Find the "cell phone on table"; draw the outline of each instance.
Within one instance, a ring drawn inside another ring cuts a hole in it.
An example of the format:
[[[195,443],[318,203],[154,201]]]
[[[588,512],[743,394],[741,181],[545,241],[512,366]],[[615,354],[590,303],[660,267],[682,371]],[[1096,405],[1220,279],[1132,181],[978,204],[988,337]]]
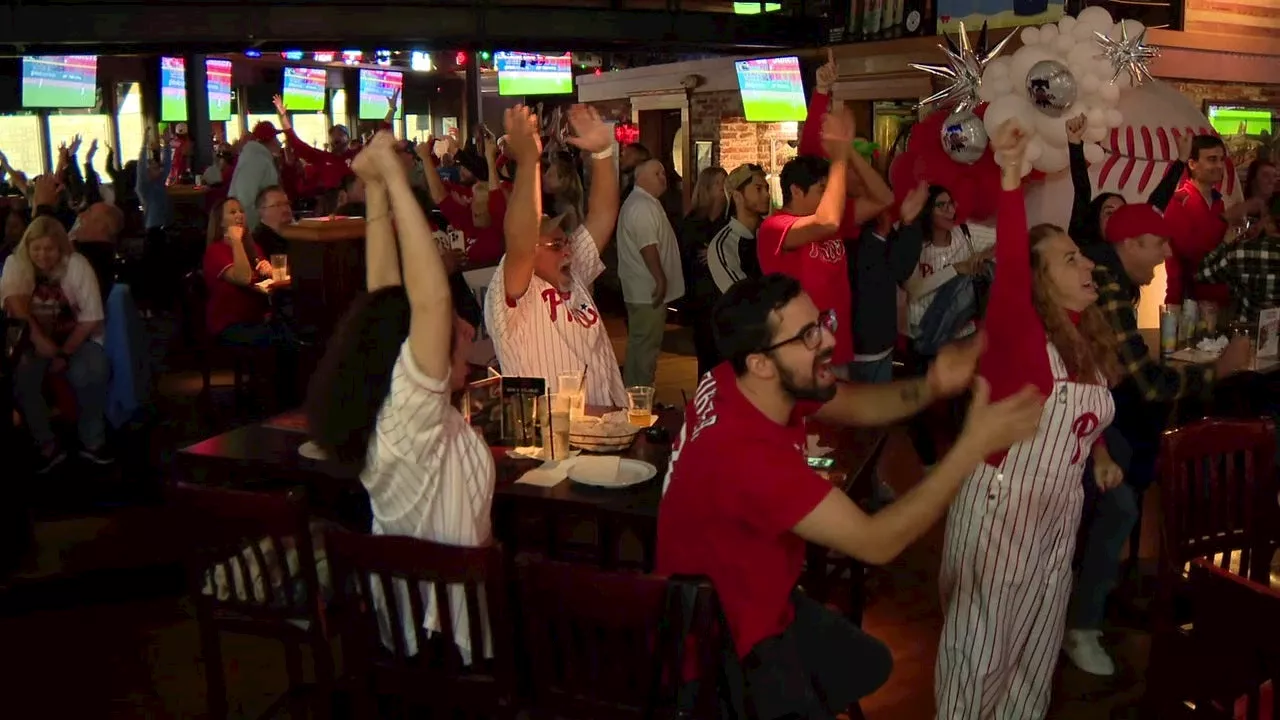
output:
[[[828,457],[808,457],[807,462],[809,467],[816,470],[830,470],[835,465],[835,459]]]

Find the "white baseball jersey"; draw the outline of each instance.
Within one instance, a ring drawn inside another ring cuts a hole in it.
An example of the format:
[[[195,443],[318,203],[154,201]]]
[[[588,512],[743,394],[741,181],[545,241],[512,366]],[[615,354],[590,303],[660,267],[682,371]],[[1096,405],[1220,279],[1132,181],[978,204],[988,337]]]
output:
[[[1055,346],[1046,345],[1054,382],[1034,438],[1014,445],[997,468],[984,462],[965,482],[949,511],[939,583],[946,615],[934,673],[937,717],[949,720],[1032,720],[1045,717],[1072,584],[1071,566],[1083,500],[1082,474],[1095,442],[1115,416],[1111,393],[1105,384],[1086,384],[1067,380],[1067,370]]]
[[[916,337],[921,322],[933,299],[935,291],[958,274],[953,264],[969,259],[975,252],[981,252],[986,247],[980,247],[976,240],[966,237],[962,229],[957,225],[951,232],[951,244],[940,246],[928,241],[923,245],[919,262],[915,271],[905,284],[908,295],[907,317],[909,337]],[[965,335],[972,332],[971,328],[965,328],[958,334]]]
[[[572,286],[565,294],[534,274],[523,297],[510,299],[505,289],[504,260],[500,262],[487,291],[485,306],[485,324],[493,340],[501,371],[504,375],[545,378],[551,391],[555,390],[559,374],[587,371],[585,382],[587,404],[626,407],[627,400],[617,360],[604,324],[590,291],[591,285],[604,269],[595,240],[585,226],[580,226],[570,237]]]
[[[394,370],[390,390],[377,418],[361,479],[370,497],[373,534],[404,535],[452,545],[479,546],[491,539],[491,506],[495,483],[494,459],[485,441],[450,403],[450,378],[430,378],[416,365],[406,340]],[[469,619],[462,587],[452,587],[449,592],[454,635],[464,662],[470,663]],[[396,592],[407,652],[417,653],[415,636],[409,623],[414,621],[406,583],[396,580]],[[421,607],[425,607],[424,627],[433,632],[441,629],[435,599],[429,583],[421,583]],[[391,647],[390,626],[380,583],[374,585],[374,591],[383,643]],[[486,658],[492,654],[486,619],[482,618]]]

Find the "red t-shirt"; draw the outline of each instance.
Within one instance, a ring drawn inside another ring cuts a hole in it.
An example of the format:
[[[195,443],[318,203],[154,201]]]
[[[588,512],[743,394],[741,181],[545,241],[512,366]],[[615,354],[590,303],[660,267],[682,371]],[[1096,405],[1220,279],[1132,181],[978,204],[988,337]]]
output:
[[[290,129],[285,131],[287,143],[296,157],[315,170],[315,184],[322,192],[339,187],[345,176],[351,173],[350,164],[359,151],[358,147],[349,148],[342,153],[335,153],[317,149],[298,138],[294,130]]]
[[[216,336],[229,326],[236,323],[257,323],[263,321],[268,305],[266,297],[252,289],[239,286],[221,277],[222,273],[233,264],[233,252],[230,244],[223,240],[207,246],[203,259],[203,276],[209,293],[206,308],[206,328],[209,333]],[[253,243],[257,259],[265,257],[262,248]]]
[[[764,273],[780,273],[796,278],[820,310],[834,310],[837,318],[836,341],[832,362],[838,366],[854,361],[854,351],[852,332],[852,292],[849,282],[844,243],[838,234],[793,250],[783,250],[783,241],[790,228],[800,218],[780,210],[765,219],[757,232],[757,250],[761,268]]]
[[[1232,300],[1228,286],[1193,283],[1192,278],[1206,255],[1223,241],[1228,225],[1223,216],[1225,209],[1223,198],[1217,190],[1212,190],[1212,203],[1208,202],[1193,181],[1187,180],[1178,189],[1165,211],[1165,219],[1175,235],[1169,239],[1172,254],[1165,262],[1167,279],[1166,304],[1179,304],[1188,297],[1200,301],[1208,300],[1222,306],[1230,305]]]
[[[446,182],[448,193],[438,207],[453,229],[461,230],[467,238],[467,258],[470,263],[480,265],[497,263],[503,256],[505,246],[503,229],[506,207],[506,196],[498,186],[489,191],[489,209],[490,221],[487,227],[477,227],[472,213],[473,191],[471,187]]]
[[[805,541],[790,530],[817,506],[833,486],[807,466],[804,416],[818,409],[814,403],[798,404],[789,423],[783,427],[764,415],[742,395],[730,364],[724,362],[702,378],[685,414],[685,423],[675,444],[659,510],[656,559],[657,573],[709,576],[719,596],[739,656],[745,656],[759,641],[782,632],[795,618],[789,595],[799,579],[805,558]]]

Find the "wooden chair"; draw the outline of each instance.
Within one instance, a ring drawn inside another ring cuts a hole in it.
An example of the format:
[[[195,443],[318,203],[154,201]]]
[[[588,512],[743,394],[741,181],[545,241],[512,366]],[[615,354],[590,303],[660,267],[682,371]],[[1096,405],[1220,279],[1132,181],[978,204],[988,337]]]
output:
[[[468,717],[516,717],[516,681],[513,625],[508,608],[508,590],[501,546],[469,547],[450,546],[402,536],[375,536],[336,531],[326,534],[326,548],[336,590],[334,618],[341,637],[347,680],[351,683],[357,718],[378,717],[377,701],[398,701]],[[424,625],[428,597],[437,614],[440,631],[429,637]],[[466,630],[460,637],[456,631],[454,617],[465,610]],[[461,639],[470,649],[471,663],[466,665],[457,645]],[[456,608],[448,596],[461,592],[463,598]],[[489,639],[492,654],[483,652]],[[487,617],[488,638],[482,631]]]
[[[1229,718],[1235,720],[1280,720],[1280,699],[1274,685],[1280,681],[1280,593],[1263,583],[1252,581],[1218,566],[1210,556],[1193,560],[1190,567],[1190,590],[1194,611],[1194,621],[1191,636],[1195,666],[1191,685],[1182,687],[1182,696],[1194,703],[1197,717]]]
[[[188,345],[195,348],[202,381],[201,397],[207,400],[212,389],[212,372],[215,367],[230,367],[233,374],[233,388],[238,401],[246,392],[254,375],[257,357],[254,349],[232,347],[220,344],[207,330],[205,319],[205,310],[208,299],[208,291],[201,269],[187,273],[183,278],[184,338]]]
[[[680,625],[668,605],[668,584],[666,578],[635,573],[608,573],[591,566],[521,557],[519,575],[523,655],[529,657],[530,685],[533,717],[573,719],[676,717],[675,625]]]
[[[1277,516],[1274,424],[1269,420],[1217,420],[1209,418],[1166,433],[1162,439],[1159,474],[1162,509],[1161,540],[1155,603],[1152,610],[1153,634],[1145,704],[1154,711],[1163,703],[1165,689],[1182,687],[1195,679],[1187,676],[1188,655],[1194,652],[1184,625],[1188,619],[1187,566],[1195,558],[1208,556],[1225,569],[1236,568],[1241,576],[1266,581],[1270,560],[1277,547],[1274,531]]]
[[[227,718],[228,702],[220,639],[222,631],[273,639],[284,644],[290,691],[274,701],[260,717],[272,717],[288,705],[291,717],[305,717],[309,705],[317,717],[327,717],[334,676],[333,662],[326,636],[323,592],[310,523],[302,492],[276,494],[207,488],[179,483],[169,489],[169,499],[176,512],[176,522],[188,544],[185,550],[189,594],[195,605],[205,666],[210,715],[215,718]],[[301,648],[309,645],[313,656],[315,683],[312,688],[305,684]]]

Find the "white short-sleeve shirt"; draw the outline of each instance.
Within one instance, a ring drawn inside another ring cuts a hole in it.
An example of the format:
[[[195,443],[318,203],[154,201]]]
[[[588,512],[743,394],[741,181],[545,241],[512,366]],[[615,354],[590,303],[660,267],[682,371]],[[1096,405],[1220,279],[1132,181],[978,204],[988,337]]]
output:
[[[379,412],[361,480],[367,491],[373,515],[373,534],[404,535],[457,546],[479,546],[491,541],[491,508],[495,484],[494,460],[487,444],[450,402],[450,378],[431,378],[420,371],[405,341],[394,369],[389,392]],[[454,635],[465,663],[470,661],[468,614],[462,587],[449,588]],[[397,588],[408,651],[416,653],[406,586],[400,581]],[[422,589],[422,606],[426,608],[425,628],[439,632],[440,625],[433,594],[426,583]],[[391,645],[385,612],[378,612],[385,642]],[[490,645],[486,618],[482,618],[486,646]],[[385,603],[379,591],[376,603]]]
[[[95,272],[86,258],[78,253],[73,253],[69,256],[59,284],[76,317],[77,323],[98,322],[104,320],[104,312],[101,295]],[[35,289],[35,278],[32,266],[11,255],[5,262],[0,275],[0,307],[11,296],[30,295]],[[91,336],[92,341],[102,344],[105,331],[100,330]],[[40,314],[40,309],[34,305],[40,301],[33,297],[32,314]]]
[[[485,305],[485,324],[492,338],[502,374],[517,377],[540,377],[547,380],[549,390],[554,391],[560,374],[586,371],[587,404],[625,407],[627,400],[615,353],[590,290],[591,284],[605,270],[595,240],[585,226],[580,226],[570,237],[572,286],[569,292],[563,293],[534,274],[523,297],[510,299],[505,288],[504,270],[505,258],[500,263],[488,288]]]

